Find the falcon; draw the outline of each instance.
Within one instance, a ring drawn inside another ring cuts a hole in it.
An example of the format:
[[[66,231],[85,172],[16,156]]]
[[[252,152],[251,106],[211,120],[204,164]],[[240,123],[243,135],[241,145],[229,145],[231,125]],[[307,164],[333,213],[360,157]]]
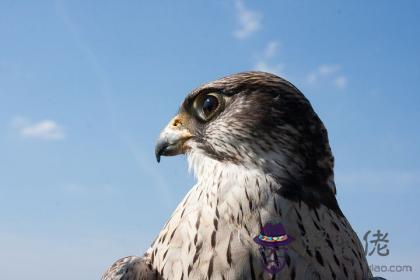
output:
[[[202,85],[187,95],[177,114],[162,131],[157,141],[155,153],[158,163],[162,156],[186,155],[190,167],[194,172],[197,182],[180,203],[143,257],[132,256],[118,260],[103,275],[102,280],[178,279],[370,279],[371,275],[362,246],[356,234],[337,203],[333,169],[334,161],[325,127],[304,95],[291,83],[275,75],[263,72],[244,72],[222,78]],[[270,262],[264,251],[268,248],[274,257]],[[278,247],[270,245],[284,244]]]

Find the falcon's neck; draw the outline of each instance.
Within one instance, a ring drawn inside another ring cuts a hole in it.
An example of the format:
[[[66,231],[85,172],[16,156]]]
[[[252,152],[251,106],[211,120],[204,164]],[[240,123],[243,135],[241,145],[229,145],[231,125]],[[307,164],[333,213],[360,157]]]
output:
[[[256,168],[242,166],[227,162],[221,162],[208,157],[200,153],[196,152],[188,155],[188,159],[190,170],[192,169],[197,179],[197,184],[192,191],[195,193],[201,193],[197,202],[201,206],[206,205],[211,208],[218,208],[218,213],[231,221],[234,219],[236,223],[247,223],[247,219],[251,216],[257,214],[259,209],[275,208],[272,202],[273,193],[279,190],[281,186],[269,175]]]
[[[197,180],[197,184],[191,192],[200,193],[199,197],[195,197],[195,207],[206,205],[212,208],[219,207],[219,211],[229,218],[230,222],[234,216],[236,223],[248,223],[247,219],[264,212],[266,217],[276,217],[281,208],[286,211],[294,204],[303,202],[310,208],[318,208],[323,205],[340,215],[342,214],[336,201],[333,177],[331,177],[331,181],[324,184],[307,185],[298,179],[289,170],[276,166],[267,167],[268,161],[264,162],[265,167],[259,168],[254,165],[245,166],[232,163],[227,161],[223,162],[213,159],[198,151],[188,153],[189,170],[193,170]]]

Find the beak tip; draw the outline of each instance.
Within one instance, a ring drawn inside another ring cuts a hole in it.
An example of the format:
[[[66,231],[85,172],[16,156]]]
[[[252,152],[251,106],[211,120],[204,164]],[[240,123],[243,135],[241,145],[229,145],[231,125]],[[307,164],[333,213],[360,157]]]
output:
[[[156,161],[159,163],[160,163],[161,158],[163,151],[162,147],[158,146],[157,145],[155,152]]]

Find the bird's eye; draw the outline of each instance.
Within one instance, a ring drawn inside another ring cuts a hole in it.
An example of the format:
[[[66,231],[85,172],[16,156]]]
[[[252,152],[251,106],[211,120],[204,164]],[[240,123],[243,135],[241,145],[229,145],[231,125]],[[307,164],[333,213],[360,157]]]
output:
[[[221,107],[223,100],[223,99],[219,94],[211,93],[210,94],[206,94],[198,97],[195,101],[194,108],[197,115],[201,120],[206,121],[210,120]]]
[[[203,114],[206,116],[209,116],[212,112],[216,110],[219,105],[219,101],[218,101],[217,97],[216,97],[212,95],[207,95],[204,100],[202,107]]]

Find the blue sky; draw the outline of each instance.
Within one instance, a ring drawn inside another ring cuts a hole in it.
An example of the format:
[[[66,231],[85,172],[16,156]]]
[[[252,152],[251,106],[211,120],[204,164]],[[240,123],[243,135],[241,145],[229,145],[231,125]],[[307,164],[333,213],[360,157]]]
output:
[[[368,229],[388,232],[390,255],[386,257],[371,256],[369,262],[380,265],[411,265],[414,272],[382,274],[395,279],[418,279],[420,275],[420,226],[418,222],[420,185],[420,130],[420,100],[418,86],[420,79],[420,5],[418,1],[248,1],[244,0],[194,1],[10,1],[0,0],[0,268],[3,279],[97,279],[106,267],[119,257],[143,253],[178,203],[194,182],[183,157],[165,158],[158,166],[154,157],[154,142],[159,132],[174,114],[187,92],[204,82],[236,72],[255,69],[274,72],[288,79],[304,92],[328,128],[332,148],[336,158],[336,179],[339,203],[361,238]]]

